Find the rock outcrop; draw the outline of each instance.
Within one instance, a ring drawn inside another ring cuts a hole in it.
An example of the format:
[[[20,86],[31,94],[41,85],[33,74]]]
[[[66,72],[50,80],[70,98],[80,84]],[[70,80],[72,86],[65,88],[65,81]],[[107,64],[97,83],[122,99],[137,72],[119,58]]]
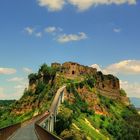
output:
[[[127,96],[121,96],[120,91],[120,86],[119,79],[116,77],[110,74],[109,75],[105,75],[101,72],[94,68],[82,65],[79,64],[74,62],[66,62],[62,64],[58,63],[52,63],[50,69],[48,66],[48,72],[45,72],[47,68],[46,67],[45,65],[42,66],[39,71],[38,74],[30,74],[29,77],[29,85],[28,90],[32,92],[33,94],[37,91],[36,90],[38,84],[43,82],[46,85],[51,82],[54,81],[55,85],[57,85],[57,80],[61,82],[62,79],[59,77],[60,75],[65,79],[77,80],[77,78],[81,80],[79,81],[85,80],[86,77],[91,77],[95,78],[95,82],[94,87],[96,88],[96,92],[97,92],[102,95],[112,99],[116,99],[121,101],[128,105],[129,103],[129,98],[128,100]],[[80,90],[80,93],[84,95],[87,98],[91,97],[91,95],[89,96],[85,94],[90,94],[85,90]],[[56,75],[52,75],[48,73],[50,70],[51,68],[53,71],[53,68],[56,69]],[[72,98],[68,98],[71,100],[72,100]],[[93,100],[95,99],[90,98]]]
[[[94,76],[96,82],[95,86],[98,93],[102,95],[113,99],[117,99],[122,101],[123,102],[127,104],[129,104],[129,99],[125,96],[121,96],[120,93],[120,86],[119,79],[111,74],[105,75],[101,72],[99,70],[98,72],[96,68],[88,67],[89,66],[84,66],[74,62],[66,62],[62,64],[58,63],[52,63],[51,67],[59,69],[59,73],[63,74],[65,78],[72,79],[74,79],[83,75],[87,75]]]

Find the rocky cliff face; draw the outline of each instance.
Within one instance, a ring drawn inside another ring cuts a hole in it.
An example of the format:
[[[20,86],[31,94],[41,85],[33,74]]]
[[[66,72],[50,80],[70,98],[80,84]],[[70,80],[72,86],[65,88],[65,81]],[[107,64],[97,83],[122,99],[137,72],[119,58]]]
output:
[[[129,100],[128,100],[127,96],[121,96],[120,92],[120,88],[119,79],[116,77],[112,75],[105,75],[101,72],[98,72],[97,69],[86,66],[81,65],[77,63],[71,62],[66,62],[62,64],[56,63],[52,63],[51,68],[46,65],[42,65],[38,72],[39,73],[34,73],[29,75],[29,84],[28,88],[25,92],[23,98],[16,103],[21,105],[20,107],[16,109],[17,114],[23,114],[24,112],[28,112],[30,111],[37,106],[40,106],[40,102],[43,102],[37,100],[38,96],[40,98],[39,92],[42,92],[44,87],[48,85],[52,86],[52,84],[57,85],[57,84],[61,86],[61,84],[58,84],[58,81],[61,82],[65,79],[66,80],[77,80],[77,78],[80,78],[79,82],[84,81],[88,77],[92,77],[96,80],[94,86],[97,92],[102,95],[110,98],[119,100],[125,103],[125,104],[129,104]],[[80,94],[83,95],[83,98],[88,99],[89,103],[92,100],[94,100],[94,94],[91,93],[93,92],[88,92],[88,91],[85,87],[80,89],[78,89]],[[94,105],[95,110],[99,110],[99,106]],[[29,100],[29,104],[25,101]],[[72,100],[72,97],[68,99]],[[65,81],[62,83],[65,84]],[[101,112],[105,113],[104,111]]]
[[[77,63],[71,62],[66,62],[62,64],[62,65],[58,63],[52,63],[51,67],[57,68],[59,69],[61,74],[64,74],[65,77],[69,79],[74,79],[81,76],[86,75],[94,76],[94,77],[96,81],[96,86],[95,84],[96,89],[101,95],[106,96],[113,99],[117,99],[121,100],[127,104],[129,104],[129,101],[127,97],[125,96],[120,96],[120,86],[119,79],[116,77],[110,74],[109,75],[105,75],[101,72],[97,71],[97,69],[86,66],[81,65]]]

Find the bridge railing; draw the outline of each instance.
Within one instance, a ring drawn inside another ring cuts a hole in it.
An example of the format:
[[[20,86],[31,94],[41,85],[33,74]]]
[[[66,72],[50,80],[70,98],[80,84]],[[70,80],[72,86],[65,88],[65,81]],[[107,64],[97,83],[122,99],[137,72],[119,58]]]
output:
[[[50,117],[50,115],[52,114],[48,113],[46,114],[42,116],[43,115],[38,115],[34,117],[31,119],[25,121],[21,123],[16,124],[3,128],[0,129],[0,140],[6,140],[18,129],[24,126],[25,125],[26,125],[32,121],[37,118],[41,118],[39,119],[35,122],[35,131],[37,135],[39,140],[61,140],[60,138],[55,135],[51,133],[47,130],[43,128],[40,124],[45,120]],[[56,96],[51,106],[51,111],[53,114],[56,107],[57,107],[58,101],[60,94],[56,95]],[[64,85],[60,90],[59,88],[59,94],[65,87]]]
[[[37,136],[39,140],[62,140],[60,138],[55,135],[51,133],[47,130],[43,128],[43,127],[39,124],[50,116],[50,113],[47,114],[43,116],[38,120],[36,121],[35,126],[35,131]]]
[[[0,129],[0,140],[6,140],[10,137],[11,137],[13,133],[17,131],[17,129],[18,129],[25,126],[33,121],[41,116],[41,114],[40,114],[36,116],[35,115],[32,119],[28,119],[22,122],[8,126]]]
[[[21,127],[21,123],[18,123],[4,128],[2,128],[0,130],[0,140],[7,140],[15,131]]]
[[[61,95],[65,87],[64,85],[62,88],[58,89],[58,90],[51,105],[50,109],[48,113],[45,113],[47,114],[43,116],[38,120],[36,121],[35,126],[35,131],[37,135],[39,140],[63,140],[61,139],[52,133],[45,129],[40,125],[43,121],[49,119],[50,116],[55,113],[55,111],[58,105],[59,99],[59,98]]]

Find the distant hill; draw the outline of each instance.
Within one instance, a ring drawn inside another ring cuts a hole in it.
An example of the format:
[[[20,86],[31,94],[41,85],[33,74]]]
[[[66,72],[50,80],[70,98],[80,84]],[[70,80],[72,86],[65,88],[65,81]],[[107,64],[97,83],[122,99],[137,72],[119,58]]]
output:
[[[6,107],[15,102],[17,100],[0,100],[0,109],[2,107]]]
[[[131,103],[135,105],[134,106],[137,108],[140,108],[140,98],[132,97],[130,97]]]

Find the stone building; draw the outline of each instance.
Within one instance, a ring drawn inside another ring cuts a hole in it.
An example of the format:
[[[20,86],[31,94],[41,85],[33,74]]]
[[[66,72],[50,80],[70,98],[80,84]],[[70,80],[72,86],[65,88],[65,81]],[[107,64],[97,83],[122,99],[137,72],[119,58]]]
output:
[[[65,62],[67,63],[63,63],[62,66],[62,72],[67,76],[77,76],[87,74],[96,74],[97,70],[97,69],[86,66],[81,65],[77,63],[71,62]]]

